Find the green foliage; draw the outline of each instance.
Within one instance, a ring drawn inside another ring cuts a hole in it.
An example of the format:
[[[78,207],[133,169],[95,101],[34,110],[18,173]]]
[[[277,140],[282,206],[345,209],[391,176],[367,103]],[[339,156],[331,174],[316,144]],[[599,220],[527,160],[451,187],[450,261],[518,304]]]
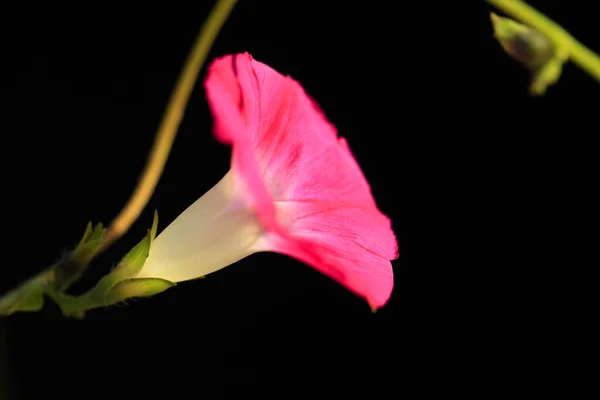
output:
[[[82,295],[77,297],[59,293],[54,295],[54,299],[59,305],[65,315],[83,318],[85,311],[95,308],[113,305],[131,298],[148,297],[160,293],[176,284],[162,279],[146,278],[137,279],[135,278],[141,270],[149,253],[151,244],[156,235],[158,223],[158,216],[155,211],[152,227],[148,231],[146,236],[132,249],[128,253],[113,270],[99,281],[94,288]]]
[[[148,231],[146,236],[132,249],[128,253],[112,271],[101,279],[90,291],[78,296],[69,295],[65,292],[68,287],[78,280],[91,261],[102,248],[104,235],[106,231],[100,223],[94,227],[89,223],[79,243],[75,249],[67,253],[65,257],[47,270],[28,281],[15,290],[0,299],[0,316],[6,316],[15,312],[38,311],[43,307],[45,294],[57,303],[64,315],[79,318],[83,318],[87,310],[113,305],[135,297],[150,297],[176,285],[163,279],[143,278],[139,279],[135,278],[141,270],[149,253],[152,242],[156,236],[158,223],[158,216],[155,211],[152,227]]]

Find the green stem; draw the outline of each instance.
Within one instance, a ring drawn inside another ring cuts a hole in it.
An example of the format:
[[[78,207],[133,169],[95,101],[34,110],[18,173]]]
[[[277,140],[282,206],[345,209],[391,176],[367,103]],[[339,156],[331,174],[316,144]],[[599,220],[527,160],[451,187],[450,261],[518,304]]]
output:
[[[104,248],[109,246],[124,234],[138,217],[148,202],[157,184],[165,165],[188,101],[202,66],[221,28],[227,19],[237,0],[218,0],[210,14],[199,32],[180,75],[156,135],[154,144],[144,170],[133,193],[128,202],[110,225],[104,239]]]
[[[546,36],[554,42],[561,51],[565,51],[571,61],[575,63],[600,83],[600,58],[597,54],[577,40],[560,26],[550,19],[521,0],[486,0],[486,1],[510,16],[521,21],[524,24],[538,31]]]
[[[9,315],[17,304],[22,307],[21,299],[30,296],[34,293],[44,293],[54,280],[54,265],[42,271],[26,281],[13,290],[0,297],[0,315]],[[19,309],[18,311],[37,311],[38,309],[37,303],[41,309],[41,304],[37,302],[34,302],[23,309]]]
[[[48,290],[46,294],[58,305],[64,316],[67,316],[79,318],[83,318],[86,311],[95,308],[103,306],[94,300],[93,291],[87,292],[79,296],[74,296],[52,290]]]

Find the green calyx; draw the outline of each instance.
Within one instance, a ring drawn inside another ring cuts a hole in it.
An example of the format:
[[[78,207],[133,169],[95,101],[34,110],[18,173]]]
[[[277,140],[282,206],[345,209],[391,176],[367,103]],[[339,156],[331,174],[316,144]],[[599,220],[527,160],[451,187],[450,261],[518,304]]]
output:
[[[67,289],[81,277],[91,261],[99,252],[103,245],[103,237],[106,231],[100,223],[94,227],[89,223],[79,243],[75,249],[69,252],[59,261],[49,268],[28,281],[13,291],[0,298],[0,314],[5,316],[18,312],[29,312],[38,311],[43,307],[45,294],[55,301],[65,316],[83,318],[87,310],[114,305],[131,298],[149,297],[162,292],[176,284],[162,279],[146,278],[135,278],[142,268],[149,253],[150,247],[157,233],[158,216],[155,211],[152,226],[145,237],[125,256],[113,270],[101,279],[94,287],[84,294],[76,296],[65,293]]]

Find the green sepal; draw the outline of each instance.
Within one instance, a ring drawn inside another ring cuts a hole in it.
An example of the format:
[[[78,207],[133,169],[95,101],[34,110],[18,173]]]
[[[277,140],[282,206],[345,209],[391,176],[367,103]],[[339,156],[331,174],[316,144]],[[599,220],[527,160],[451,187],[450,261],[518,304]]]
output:
[[[105,300],[103,305],[113,305],[131,298],[149,297],[155,295],[164,291],[171,287],[176,286],[175,283],[165,280],[157,278],[141,278],[137,279],[130,279],[119,282],[106,294]]]
[[[153,242],[156,236],[158,223],[158,215],[157,210],[155,210],[153,216],[153,223],[150,230],[150,244]]]
[[[101,223],[92,228],[91,221],[87,226],[85,232],[76,248],[70,252],[61,260],[55,264],[54,285],[55,289],[59,291],[64,291],[75,282],[80,279],[83,273],[91,261],[98,253],[101,249],[104,243],[103,239],[106,231]]]
[[[135,278],[124,280],[119,282],[106,292],[102,292],[98,287],[80,296],[74,296],[62,293],[50,293],[51,297],[56,301],[65,316],[74,317],[80,319],[84,318],[86,312],[92,309],[111,306],[125,301],[132,298],[150,297],[166,290],[171,287],[176,286],[176,284],[166,280],[155,278]]]
[[[93,225],[91,221],[87,223],[87,225],[83,235],[78,245],[78,246],[86,242],[87,240],[91,235],[93,231]]]
[[[152,227],[147,231],[147,235],[132,249],[128,253],[111,272],[102,278],[98,284],[102,292],[106,293],[118,283],[125,280],[133,278],[140,272],[149,254],[151,244],[156,235],[158,222],[158,215],[155,210]]]
[[[44,293],[54,300],[60,307],[64,315],[83,319],[86,311],[95,308],[113,305],[131,298],[149,297],[162,292],[176,284],[160,278],[135,278],[142,268],[149,253],[151,243],[156,237],[158,222],[158,215],[155,210],[152,227],[147,232],[146,237],[134,247],[109,274],[102,278],[94,288],[79,296],[75,296],[64,293],[64,288],[73,282],[102,247],[105,230],[100,223],[93,228],[89,223],[77,247],[64,260],[59,262],[45,273],[23,284],[19,289],[9,293],[0,299],[0,315],[9,315],[18,311],[39,311],[44,305]]]

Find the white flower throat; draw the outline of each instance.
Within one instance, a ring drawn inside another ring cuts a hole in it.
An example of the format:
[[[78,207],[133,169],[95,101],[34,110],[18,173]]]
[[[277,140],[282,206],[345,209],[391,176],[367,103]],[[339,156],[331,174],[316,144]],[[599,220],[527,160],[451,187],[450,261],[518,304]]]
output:
[[[242,202],[235,187],[234,174],[230,170],[220,181],[176,218],[173,222],[156,237],[151,246],[149,255],[137,278],[159,278],[175,282],[179,282],[197,278],[219,270],[257,251],[254,246],[264,231],[256,213]]]

